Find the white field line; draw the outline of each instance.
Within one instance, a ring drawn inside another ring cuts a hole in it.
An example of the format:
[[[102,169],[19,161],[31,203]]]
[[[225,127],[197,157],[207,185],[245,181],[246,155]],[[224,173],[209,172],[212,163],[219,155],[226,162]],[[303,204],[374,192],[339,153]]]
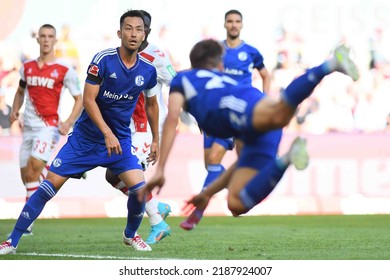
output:
[[[93,255],[86,255],[66,254],[58,254],[38,253],[16,253],[19,255],[31,256],[52,257],[64,257],[68,258],[85,259],[103,259],[124,260],[177,260],[179,259],[165,258],[158,258],[138,257],[125,257],[113,256]]]

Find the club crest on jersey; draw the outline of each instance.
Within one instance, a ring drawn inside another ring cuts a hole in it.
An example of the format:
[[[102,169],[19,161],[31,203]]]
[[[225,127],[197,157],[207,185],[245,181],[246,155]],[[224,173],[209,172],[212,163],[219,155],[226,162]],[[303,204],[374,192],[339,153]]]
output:
[[[61,166],[62,162],[63,161],[59,158],[56,158],[53,162],[53,166],[56,167],[57,167]]]
[[[89,66],[88,73],[88,74],[95,75],[93,76],[98,76],[99,68],[97,65],[92,64]]]
[[[238,59],[241,61],[246,61],[248,57],[247,53],[245,52],[240,52],[238,55]]]
[[[142,86],[144,83],[144,77],[141,75],[137,75],[139,76],[136,76],[135,80],[135,84],[138,86]]]
[[[55,79],[57,79],[59,75],[57,70],[55,68],[54,71],[50,74],[50,78],[51,77]]]

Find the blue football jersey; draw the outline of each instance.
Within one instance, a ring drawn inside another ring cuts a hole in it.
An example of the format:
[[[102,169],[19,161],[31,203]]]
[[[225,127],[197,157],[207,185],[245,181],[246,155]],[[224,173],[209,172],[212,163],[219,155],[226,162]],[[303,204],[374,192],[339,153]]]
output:
[[[244,42],[238,46],[234,48],[230,48],[226,43],[224,40],[223,44],[225,49],[225,53],[223,58],[224,68],[224,72],[228,74],[229,76],[243,84],[252,85],[252,74],[254,68],[258,69],[262,69],[264,66],[264,59],[261,53],[255,48],[249,45]]]
[[[155,67],[145,59],[138,55],[135,65],[131,68],[127,68],[122,61],[119,55],[119,48],[112,48],[100,52],[95,55],[88,69],[88,76],[85,83],[96,84],[100,84],[100,89],[96,101],[103,117],[103,118],[118,139],[122,139],[130,137],[130,120],[139,96],[144,90],[152,89],[157,83],[157,76]],[[86,111],[84,110],[75,125],[74,131],[80,134],[84,137],[100,142],[104,142],[104,138],[102,133],[91,119]]]
[[[247,133],[255,133],[252,124],[251,119],[253,108],[257,101],[266,96],[253,86],[240,84],[235,80],[220,72],[207,70],[194,69],[181,72],[171,81],[170,92],[179,92],[183,94],[186,101],[184,109],[194,116],[202,130],[206,133],[220,138],[241,137]]]

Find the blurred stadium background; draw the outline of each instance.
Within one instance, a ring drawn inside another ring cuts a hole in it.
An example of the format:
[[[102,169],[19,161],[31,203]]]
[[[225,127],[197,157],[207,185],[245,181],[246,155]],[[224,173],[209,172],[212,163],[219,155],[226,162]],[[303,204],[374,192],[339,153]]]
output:
[[[311,160],[310,168],[300,173],[290,168],[270,197],[247,215],[299,214],[390,214],[390,2],[377,0],[311,1],[305,0],[243,1],[219,0],[210,1],[150,0],[63,0],[59,1],[39,0],[0,0],[0,62],[1,78],[0,99],[11,106],[18,82],[18,68],[23,59],[38,56],[38,47],[31,35],[45,22],[56,26],[59,40],[58,53],[71,61],[78,69],[82,88],[87,66],[94,54],[104,48],[117,46],[119,42],[116,36],[120,16],[126,9],[144,9],[152,14],[152,31],[149,41],[168,51],[177,71],[189,67],[188,54],[193,44],[203,38],[225,39],[224,14],[228,9],[238,9],[243,13],[244,28],[240,37],[260,50],[264,56],[266,66],[273,75],[271,94],[277,96],[282,87],[307,67],[320,63],[335,45],[342,41],[353,47],[362,77],[356,84],[340,74],[333,74],[326,78],[302,107],[296,118],[286,129],[281,149],[285,148],[298,133],[307,137]],[[70,180],[53,200],[48,203],[41,217],[124,217],[126,213],[126,198],[104,182],[104,169],[98,168],[89,172],[86,180]],[[184,121],[178,129],[179,137],[169,163],[168,181],[158,198],[171,204],[174,215],[179,216],[185,200],[200,190],[205,174],[203,166],[202,138],[195,125]],[[0,128],[0,219],[17,218],[24,203],[25,190],[20,179],[18,160],[19,147],[21,140],[19,127]],[[214,198],[205,215],[230,215],[225,203],[226,191]],[[68,115],[71,99],[62,99],[61,114]],[[223,164],[227,165],[235,159],[235,152],[229,152]],[[255,85],[261,87],[261,80],[254,78]],[[147,171],[147,177],[153,172],[152,168]]]

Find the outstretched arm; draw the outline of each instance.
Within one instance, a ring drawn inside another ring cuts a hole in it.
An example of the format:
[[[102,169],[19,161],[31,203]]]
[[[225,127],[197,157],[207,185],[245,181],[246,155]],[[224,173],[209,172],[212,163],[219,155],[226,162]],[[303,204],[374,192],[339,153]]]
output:
[[[200,210],[205,210],[211,198],[217,193],[226,188],[237,166],[237,162],[235,162],[224,172],[215,180],[202,192],[199,194],[194,196],[186,202],[184,209],[185,213],[192,211],[194,207]]]
[[[172,92],[169,97],[168,106],[168,114],[165,120],[162,133],[160,156],[155,173],[151,179],[147,183],[145,187],[140,190],[139,195],[139,199],[142,200],[145,193],[150,192],[157,187],[159,188],[158,192],[163,186],[165,182],[165,178],[164,173],[168,157],[176,137],[176,129],[178,124],[178,120],[184,103],[184,98],[181,93],[176,92]]]

